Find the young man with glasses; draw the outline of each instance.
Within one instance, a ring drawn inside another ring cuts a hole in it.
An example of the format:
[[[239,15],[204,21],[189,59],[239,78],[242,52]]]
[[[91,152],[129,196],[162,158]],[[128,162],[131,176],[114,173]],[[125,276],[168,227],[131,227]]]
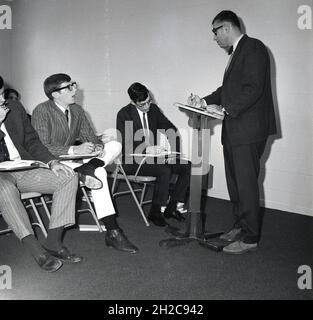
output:
[[[256,249],[260,238],[261,220],[259,201],[259,191],[258,178],[260,170],[260,159],[264,151],[267,139],[271,135],[276,133],[276,126],[271,84],[270,58],[266,47],[261,41],[249,37],[242,33],[239,19],[233,11],[222,11],[214,18],[212,23],[214,38],[218,45],[230,55],[225,71],[222,85],[216,91],[202,99],[197,96],[189,97],[188,102],[197,104],[205,107],[206,105],[221,106],[225,113],[222,130],[222,139],[227,186],[232,206],[234,224],[230,231],[223,234],[220,238],[231,243],[223,249],[225,253],[240,254]]]
[[[0,162],[12,160],[38,160],[48,164],[50,169],[37,168],[30,170],[0,171],[0,210],[4,219],[9,227],[30,252],[41,268],[48,272],[55,272],[62,266],[62,262],[77,263],[81,262],[82,258],[70,252],[62,243],[62,237],[65,227],[75,224],[75,207],[78,178],[72,169],[60,163],[55,158],[41,142],[36,132],[31,124],[23,106],[17,101],[9,100],[5,101],[4,96],[3,80],[0,75]],[[35,237],[28,215],[21,201],[20,193],[37,192],[54,195],[47,239],[43,247]]]
[[[119,142],[115,141],[110,141],[105,143],[97,137],[82,107],[75,103],[75,99],[77,90],[77,84],[71,80],[70,76],[65,74],[55,74],[48,77],[44,82],[44,90],[49,100],[38,105],[34,110],[32,116],[32,124],[37,131],[42,142],[50,151],[54,156],[58,157],[61,155],[87,155],[96,151],[101,152],[96,158],[85,160],[83,165],[67,161],[66,164],[70,166],[83,177],[93,178],[92,184],[85,186],[90,187],[98,219],[102,221],[107,230],[105,240],[107,246],[112,247],[118,250],[135,254],[138,250],[126,237],[116,221],[116,213],[113,205],[107,180],[107,174],[105,167],[111,163],[121,153],[121,146]],[[75,145],[78,139],[81,144]]]
[[[131,156],[132,153],[152,154],[159,154],[166,150],[158,144],[158,134],[161,131],[166,134],[172,152],[180,152],[180,139],[177,128],[173,124],[161,111],[157,105],[153,102],[149,90],[143,85],[139,83],[133,83],[127,91],[132,102],[124,107],[118,112],[117,119],[117,127],[119,138],[122,144],[123,164],[123,168],[127,174],[135,174],[139,167],[142,157],[138,159]],[[156,177],[151,209],[147,218],[156,225],[161,227],[167,225],[166,219],[173,218],[179,221],[186,219],[183,215],[186,211],[184,204],[186,200],[186,193],[190,183],[190,172],[191,168],[190,163],[181,159],[173,159],[160,163],[158,160],[163,158],[148,158],[140,167],[138,174],[142,176],[152,176]],[[171,193],[170,192],[170,185],[172,174],[177,174],[177,180]]]

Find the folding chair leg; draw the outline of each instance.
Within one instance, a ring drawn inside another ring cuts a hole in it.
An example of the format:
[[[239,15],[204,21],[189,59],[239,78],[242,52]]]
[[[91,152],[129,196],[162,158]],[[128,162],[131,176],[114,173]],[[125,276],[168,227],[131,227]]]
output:
[[[140,204],[140,206],[142,206],[144,199],[146,191],[147,185],[145,182],[141,193]]]
[[[148,222],[140,204],[138,200],[128,179],[127,178],[126,174],[122,167],[120,167],[122,173],[128,186],[131,193],[137,206],[144,221],[146,225],[146,226],[150,226],[149,222]]]
[[[42,197],[44,196],[40,197],[41,203],[45,210],[45,212],[47,216],[47,217],[49,220],[50,222],[50,219],[51,215],[46,203],[44,197]]]
[[[38,222],[37,223],[33,223],[33,225],[37,225],[39,228],[40,226],[40,228],[42,232],[46,239],[47,237],[47,232],[45,228],[39,213],[33,200],[34,199],[28,199],[34,212],[36,216],[36,218]]]
[[[96,213],[93,208],[87,193],[84,187],[81,187],[81,189],[86,200],[89,207],[89,210],[96,224],[99,231],[99,232],[103,232],[104,230],[104,229],[100,224],[97,217]],[[82,225],[80,229],[83,230],[84,228]]]

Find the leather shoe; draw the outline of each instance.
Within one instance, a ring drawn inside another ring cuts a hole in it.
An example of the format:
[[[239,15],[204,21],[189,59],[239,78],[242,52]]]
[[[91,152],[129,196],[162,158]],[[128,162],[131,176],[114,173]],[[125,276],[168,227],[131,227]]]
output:
[[[35,259],[39,266],[44,270],[48,272],[54,272],[61,268],[63,264],[60,260],[50,255],[48,252],[44,252],[37,257]]]
[[[73,170],[79,174],[79,178],[80,180],[87,188],[97,190],[95,189],[99,189],[103,187],[102,181],[97,178],[94,173],[96,168],[89,163],[86,163],[82,165]]]
[[[242,234],[242,229],[240,228],[234,228],[229,231],[230,232],[225,233],[220,236],[220,239],[223,240],[230,242],[233,242],[239,240]]]
[[[67,248],[63,246],[59,251],[55,251],[45,248],[47,251],[49,253],[56,258],[64,262],[75,263],[80,263],[83,259],[83,258],[75,254],[70,253],[70,252]]]
[[[165,218],[168,219],[172,218],[180,222],[185,221],[185,217],[177,210],[169,211],[165,210],[164,215]]]
[[[155,213],[151,214],[151,212],[148,216],[148,220],[150,221],[157,226],[162,227],[166,226],[167,225],[168,225],[163,216],[161,213]]]
[[[112,247],[116,249],[117,250],[132,253],[136,253],[139,249],[131,243],[124,234],[122,230],[120,229],[114,229],[112,230],[108,230],[105,239],[106,244],[108,247]]]
[[[223,252],[230,254],[242,254],[247,252],[256,250],[258,246],[258,243],[243,243],[245,242],[238,240],[240,241],[236,241],[223,248]]]

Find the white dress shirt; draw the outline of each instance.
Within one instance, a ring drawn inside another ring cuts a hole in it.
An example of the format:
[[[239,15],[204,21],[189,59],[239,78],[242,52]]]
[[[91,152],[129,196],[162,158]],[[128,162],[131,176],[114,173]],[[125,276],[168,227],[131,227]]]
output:
[[[19,153],[10,137],[10,136],[7,131],[4,123],[2,123],[0,127],[0,128],[5,134],[5,138],[4,136],[5,141],[9,154],[10,160],[21,160],[20,154]]]

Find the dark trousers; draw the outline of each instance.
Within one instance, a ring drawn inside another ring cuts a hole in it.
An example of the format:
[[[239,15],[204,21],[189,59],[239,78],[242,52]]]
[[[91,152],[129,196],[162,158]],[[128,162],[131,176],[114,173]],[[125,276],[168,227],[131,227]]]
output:
[[[188,188],[190,184],[190,179],[191,165],[189,162],[181,164],[180,163],[172,164],[143,164],[140,169],[138,175],[143,176],[152,176],[157,178],[155,183],[152,204],[158,206],[166,206],[169,198],[174,201],[181,202],[185,202],[187,188]],[[138,168],[138,164],[124,164],[123,167],[126,173],[131,175],[136,173]],[[173,174],[177,174],[177,180],[170,195],[170,184]]]
[[[243,230],[243,241],[247,243],[254,243],[259,241],[261,222],[259,200],[259,189],[258,180],[260,169],[260,159],[264,151],[266,140],[251,144],[235,146],[231,146],[227,143],[224,143],[223,148],[226,178],[229,195],[233,206],[233,214],[235,221],[234,227],[241,227]]]

